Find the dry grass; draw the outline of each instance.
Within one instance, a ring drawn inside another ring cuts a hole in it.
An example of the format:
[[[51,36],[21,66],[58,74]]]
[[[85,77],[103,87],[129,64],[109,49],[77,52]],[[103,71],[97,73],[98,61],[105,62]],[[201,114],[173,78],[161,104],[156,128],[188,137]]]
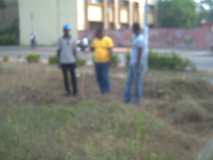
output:
[[[116,78],[123,70],[117,70],[113,71],[112,85],[112,94],[108,97],[101,97],[97,88],[94,75],[82,75],[78,82],[81,89],[81,96],[77,98],[67,98],[63,96],[63,87],[61,74],[59,70],[55,67],[44,65],[28,64],[5,64],[1,66],[0,75],[0,82],[1,86],[0,91],[0,159],[9,160],[84,160],[174,160],[194,160],[200,145],[206,140],[205,137],[213,132],[213,103],[211,96],[213,93],[213,87],[206,82],[200,79],[200,73],[162,72],[153,71],[147,75],[145,85],[145,97],[143,105],[138,107],[122,105],[122,95],[124,83],[124,79]]]

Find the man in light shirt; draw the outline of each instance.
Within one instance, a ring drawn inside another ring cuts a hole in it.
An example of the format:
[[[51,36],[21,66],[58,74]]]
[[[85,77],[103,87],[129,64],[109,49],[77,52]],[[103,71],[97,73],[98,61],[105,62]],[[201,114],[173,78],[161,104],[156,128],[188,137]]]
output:
[[[130,61],[128,71],[128,76],[124,95],[124,99],[125,103],[131,103],[131,102],[136,104],[140,103],[141,98],[143,95],[143,91],[144,75],[144,71],[143,73],[144,67],[144,46],[145,42],[140,25],[141,24],[135,23],[134,22],[132,29],[134,35],[132,41],[132,47],[130,55]]]
[[[57,50],[58,56],[59,64],[62,70],[64,80],[64,84],[66,93],[66,96],[74,95],[75,97],[78,93],[77,81],[76,70],[76,47],[75,42],[70,34],[71,27],[69,24],[65,24],[63,28],[63,30],[64,34],[62,38],[59,39],[58,46],[58,52]],[[71,92],[70,85],[70,81],[72,86],[72,90]],[[69,73],[71,77],[71,81],[69,78]]]

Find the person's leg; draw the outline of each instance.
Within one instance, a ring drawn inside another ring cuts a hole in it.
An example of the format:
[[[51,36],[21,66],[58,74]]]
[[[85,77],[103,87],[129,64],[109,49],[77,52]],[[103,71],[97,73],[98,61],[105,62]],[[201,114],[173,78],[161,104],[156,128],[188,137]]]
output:
[[[70,94],[70,88],[68,78],[68,66],[66,65],[61,65],[63,76],[64,80],[64,84],[65,90],[67,94]]]
[[[132,91],[132,86],[134,78],[134,73],[133,66],[129,65],[128,70],[128,74],[125,88],[124,99],[125,104],[126,103],[130,103],[132,94],[131,95]]]
[[[101,93],[103,93],[102,82],[102,64],[98,63],[95,64],[96,78],[97,82]]]
[[[71,80],[73,91],[73,95],[77,95],[78,93],[77,77],[76,74],[76,64],[71,64],[70,67],[71,76]]]
[[[136,76],[135,83],[134,98],[134,103],[139,104],[141,99],[143,95],[144,79],[144,73],[142,65],[138,68],[136,68]]]
[[[110,91],[110,87],[109,72],[109,65],[110,64],[106,63],[104,64],[103,65],[103,69],[102,73],[103,81],[103,90],[104,94],[108,94]]]

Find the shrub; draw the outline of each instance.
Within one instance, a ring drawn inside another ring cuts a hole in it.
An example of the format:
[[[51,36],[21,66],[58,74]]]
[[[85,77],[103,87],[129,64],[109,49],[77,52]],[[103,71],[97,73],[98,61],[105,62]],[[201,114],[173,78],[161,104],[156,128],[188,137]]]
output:
[[[160,69],[177,70],[183,70],[189,67],[193,68],[194,67],[192,63],[192,62],[187,59],[183,58],[175,53],[164,54],[160,54],[156,52],[151,51],[150,53],[149,60],[150,68],[156,69]]]
[[[9,60],[9,56],[4,56],[3,58],[3,62],[8,62]]]
[[[19,38],[19,20],[17,19],[15,20],[11,23],[4,25],[2,24],[0,27],[0,45],[14,45],[18,44]]]
[[[17,39],[15,35],[13,34],[4,34],[0,36],[0,44],[2,45],[6,45],[17,44]]]
[[[151,51],[149,54],[149,64],[150,68],[154,69],[158,69],[175,70],[184,70],[188,68],[195,70],[196,69],[194,65],[193,65],[191,61],[185,58],[183,58],[177,54],[175,53],[162,53],[162,54],[157,52]],[[128,53],[126,53],[126,65],[128,66],[130,58],[130,54]]]
[[[26,58],[28,63],[38,63],[40,60],[41,56],[39,54],[35,53],[32,53],[28,55],[27,56]]]
[[[111,62],[113,67],[116,67],[119,63],[119,58],[117,54],[114,54],[112,57],[112,61]]]
[[[76,62],[78,67],[81,67],[86,65],[86,60],[81,58],[77,58]]]
[[[54,65],[54,64],[58,64],[58,58],[55,54],[55,56],[50,56],[48,60],[49,64]]]

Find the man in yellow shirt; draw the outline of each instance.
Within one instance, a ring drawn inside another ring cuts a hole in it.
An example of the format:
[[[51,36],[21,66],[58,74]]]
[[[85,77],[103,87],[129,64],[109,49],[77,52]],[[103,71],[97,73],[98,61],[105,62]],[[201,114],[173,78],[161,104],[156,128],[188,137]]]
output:
[[[112,58],[112,51],[113,45],[114,47],[113,41],[110,37],[104,36],[102,27],[101,29],[98,29],[96,33],[96,36],[92,42],[91,48],[94,53],[95,69],[96,73],[96,77],[100,90],[103,95],[108,94],[110,91],[109,71],[110,62]]]

